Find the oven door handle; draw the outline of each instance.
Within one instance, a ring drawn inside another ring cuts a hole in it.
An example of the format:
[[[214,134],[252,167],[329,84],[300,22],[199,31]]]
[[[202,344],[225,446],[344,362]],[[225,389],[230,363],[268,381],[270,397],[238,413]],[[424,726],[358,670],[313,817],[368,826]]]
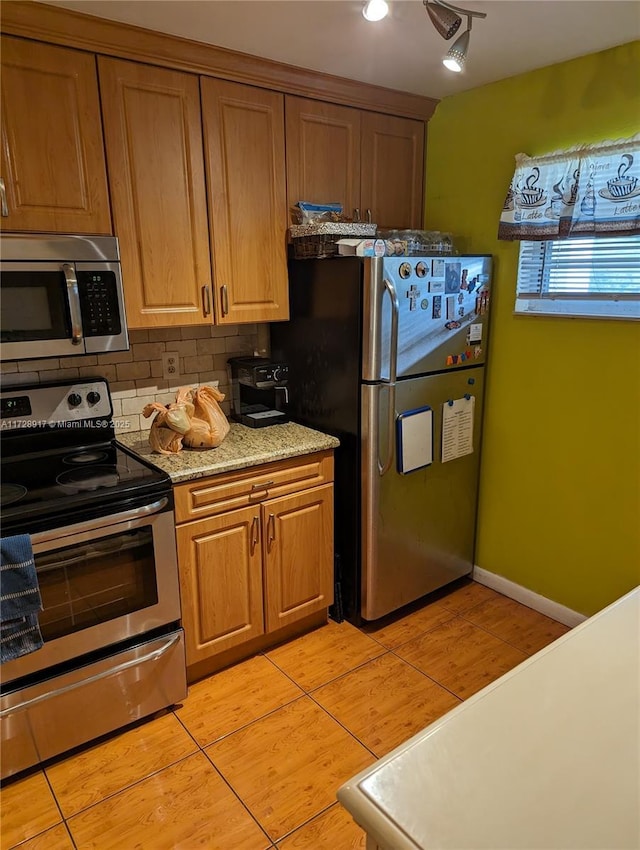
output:
[[[66,693],[84,686],[120,673],[132,667],[137,666],[148,661],[156,660],[165,654],[181,640],[181,632],[171,636],[165,644],[139,658],[134,658],[89,677],[32,698],[0,711],[0,719],[41,702]]]
[[[160,512],[168,505],[168,497],[164,497],[153,503],[135,509],[90,520],[60,529],[53,529],[31,535],[31,542],[33,547],[38,547],[51,542],[63,543],[63,538],[81,533],[105,528],[128,521],[141,519]]]

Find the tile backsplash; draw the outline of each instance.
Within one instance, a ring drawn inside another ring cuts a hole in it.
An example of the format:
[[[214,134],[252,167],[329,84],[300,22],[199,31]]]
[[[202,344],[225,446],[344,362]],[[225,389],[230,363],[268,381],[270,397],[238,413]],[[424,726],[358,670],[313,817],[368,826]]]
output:
[[[252,324],[220,327],[188,327],[129,331],[130,351],[103,354],[4,362],[0,364],[1,377],[3,389],[12,385],[99,376],[109,381],[114,410],[114,421],[118,432],[150,429],[153,416],[146,419],[140,414],[144,406],[155,401],[165,404],[174,401],[176,390],[181,387],[202,384],[217,385],[226,398],[221,404],[226,415],[230,413],[230,377],[227,364],[228,357],[258,353],[264,356],[268,351],[268,326]],[[169,380],[164,379],[162,355],[167,352],[176,353],[179,364],[179,377]]]

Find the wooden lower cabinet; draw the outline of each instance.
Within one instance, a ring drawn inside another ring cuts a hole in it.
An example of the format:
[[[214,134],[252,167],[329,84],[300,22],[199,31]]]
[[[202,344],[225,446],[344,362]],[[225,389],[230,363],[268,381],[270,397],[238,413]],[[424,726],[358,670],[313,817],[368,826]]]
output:
[[[269,489],[262,489],[254,504],[234,510],[220,512],[217,506],[212,507],[212,515],[177,525],[176,529],[181,591],[182,617],[186,641],[187,665],[192,666],[265,634],[273,636],[276,643],[279,631],[328,608],[333,603],[333,483],[326,483],[269,499]],[[262,480],[268,465],[247,476],[247,482]],[[192,483],[176,487],[176,506],[180,504],[181,492],[193,491]],[[282,462],[270,466],[281,469]],[[238,488],[236,482],[227,485]]]
[[[333,601],[333,485],[329,484],[300,493],[266,502],[262,507],[263,549],[264,555],[265,631],[272,632],[308,615],[327,608]]]
[[[193,664],[214,654],[231,648],[264,632],[263,616],[262,560],[258,528],[260,520],[259,505],[258,509],[248,508],[197,521],[177,528],[177,538],[183,620],[186,642],[187,664]]]

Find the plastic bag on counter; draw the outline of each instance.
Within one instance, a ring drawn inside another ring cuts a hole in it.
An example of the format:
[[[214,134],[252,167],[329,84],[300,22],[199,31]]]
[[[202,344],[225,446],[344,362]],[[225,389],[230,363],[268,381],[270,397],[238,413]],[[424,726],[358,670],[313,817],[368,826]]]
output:
[[[219,404],[226,397],[216,387],[202,386],[195,389],[183,388],[177,394],[176,401],[193,405],[194,411],[191,422],[192,428],[184,435],[184,445],[194,448],[210,448],[217,447],[224,440],[230,429],[229,423]]]
[[[167,455],[177,453],[182,449],[183,439],[183,433],[175,428],[176,422],[182,426],[182,411],[176,412],[176,405],[165,406],[157,402],[145,406],[142,413],[145,418],[157,413],[152,423],[149,438],[149,443],[154,451]]]
[[[167,455],[179,452],[183,447],[196,448],[214,448],[220,445],[230,430],[230,425],[219,404],[226,397],[218,389],[208,386],[202,386],[196,388],[184,387],[178,390],[175,402],[166,406],[156,402],[145,406],[142,412],[146,419],[155,413],[149,436],[149,443],[154,451]]]

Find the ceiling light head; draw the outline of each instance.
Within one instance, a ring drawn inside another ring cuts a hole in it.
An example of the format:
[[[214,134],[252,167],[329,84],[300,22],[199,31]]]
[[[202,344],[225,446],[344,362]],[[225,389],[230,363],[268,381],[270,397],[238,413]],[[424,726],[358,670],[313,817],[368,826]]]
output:
[[[462,18],[453,11],[441,5],[435,0],[423,0],[423,3],[436,30],[445,39],[450,39],[458,30],[462,22]]]
[[[470,25],[471,21],[469,18],[468,28],[456,41],[451,47],[443,59],[443,63],[446,68],[454,72],[462,72],[464,68],[469,45],[470,31]]]
[[[381,20],[388,15],[389,9],[387,2],[384,0],[368,0],[363,9],[362,13],[365,19],[373,22]]]

